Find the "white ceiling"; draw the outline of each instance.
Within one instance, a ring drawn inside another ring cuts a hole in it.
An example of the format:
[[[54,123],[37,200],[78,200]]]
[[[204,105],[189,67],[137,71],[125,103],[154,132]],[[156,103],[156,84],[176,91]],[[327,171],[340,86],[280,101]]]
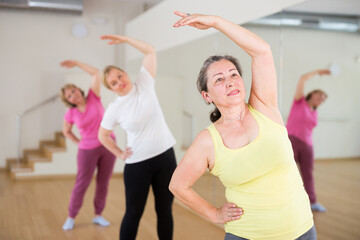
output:
[[[305,12],[308,13],[333,14],[338,15],[347,15],[360,16],[360,0],[307,0],[307,1],[292,7],[285,9],[285,11]],[[130,0],[133,2],[144,3],[148,3],[154,5],[161,2],[167,0]],[[268,2],[271,4],[271,1]],[[123,0],[121,1],[127,1]]]
[[[360,16],[360,0],[309,0],[302,3],[291,7],[284,10],[287,11],[304,12],[311,13],[330,14],[343,15],[347,15]]]

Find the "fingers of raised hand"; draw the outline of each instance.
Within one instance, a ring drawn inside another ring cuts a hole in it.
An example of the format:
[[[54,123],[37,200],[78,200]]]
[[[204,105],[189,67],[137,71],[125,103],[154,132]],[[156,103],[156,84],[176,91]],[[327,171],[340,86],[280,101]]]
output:
[[[194,20],[194,16],[195,17],[198,15],[194,14],[185,13],[177,11],[175,12],[173,12],[177,15],[183,18],[181,19],[176,22],[175,22],[173,26],[176,27],[185,26],[183,25],[188,25],[193,22],[189,20]]]
[[[322,71],[322,74],[327,74],[325,75],[331,74],[331,71],[327,69],[326,69]]]
[[[67,60],[62,62],[61,61],[60,65],[67,68],[75,66],[75,63],[73,61]]]
[[[190,14],[178,11],[175,11],[174,14],[181,17],[185,17],[189,15]]]
[[[115,35],[102,35],[100,38],[103,40],[111,40],[107,43],[111,45],[112,44],[118,44],[124,42],[124,40],[121,36]]]
[[[318,73],[321,77],[323,75],[327,75],[331,74],[330,70],[326,69],[320,69],[319,71],[318,69]]]
[[[117,37],[114,35],[103,35],[99,37],[103,40],[112,40]]]

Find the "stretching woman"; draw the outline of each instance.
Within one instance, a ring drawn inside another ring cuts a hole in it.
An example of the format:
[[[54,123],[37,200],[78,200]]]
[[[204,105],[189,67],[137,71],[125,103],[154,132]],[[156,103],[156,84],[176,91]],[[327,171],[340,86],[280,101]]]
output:
[[[106,35],[101,39],[110,40],[109,44],[119,44],[126,43],[139,50],[144,54],[142,65],[136,82],[132,83],[124,70],[114,66],[105,67],[103,82],[106,87],[119,96],[111,103],[104,114],[99,133],[99,138],[103,145],[119,158],[125,160],[124,178],[126,198],[126,211],[120,229],[120,240],[132,240],[136,238],[139,222],[145,206],[150,186],[151,184],[155,199],[155,208],[157,216],[157,228],[159,239],[167,240],[172,239],[173,231],[172,204],[173,196],[168,189],[169,182],[176,165],[175,155],[172,147],[175,141],[166,123],[155,92],[156,60],[156,51],[152,46],[144,42],[126,36]],[[111,132],[118,123],[126,131],[128,148],[121,150],[111,138]]]
[[[285,239],[316,239],[316,234],[309,202],[294,160],[290,142],[277,103],[277,83],[276,72],[270,47],[266,42],[251,32],[218,16],[194,14],[189,15],[181,12],[174,13],[182,18],[173,27],[190,26],[201,29],[215,28],[232,40],[252,57],[252,84],[250,94],[249,103],[245,103],[245,89],[238,60],[230,56],[211,56],[205,62],[199,74],[197,85],[200,93],[207,103],[215,105],[215,111],[211,113],[210,119],[213,123],[210,127],[200,132],[175,171],[170,184],[170,189],[179,200],[205,217],[216,223],[225,223],[226,239]],[[227,202],[221,208],[217,208],[198,195],[192,188],[193,184],[205,173],[208,168],[213,175],[218,176],[226,188],[226,194]]]
[[[71,197],[69,207],[69,215],[63,226],[63,230],[70,230],[74,228],[74,220],[82,205],[84,196],[93,176],[95,170],[97,167],[96,185],[96,189],[94,201],[95,215],[93,219],[93,223],[103,226],[108,226],[111,224],[101,216],[103,210],[105,205],[109,181],[112,175],[114,165],[116,157],[102,145],[98,139],[98,132],[104,111],[100,98],[100,89],[101,83],[99,71],[95,68],[79,61],[68,60],[61,63],[61,66],[68,68],[78,67],[92,76],[90,89],[86,97],[83,91],[73,84],[67,84],[61,89],[60,96],[65,105],[69,108],[64,116],[63,131],[64,135],[71,140],[78,146],[77,163],[77,173],[75,185]],[[73,123],[78,127],[81,138],[80,140],[72,131]],[[110,133],[111,138],[115,141],[114,135]]]
[[[314,160],[312,133],[313,128],[317,125],[317,107],[321,105],[327,98],[327,94],[321,90],[314,90],[308,93],[306,97],[304,95],[304,86],[306,81],[317,75],[329,75],[330,71],[326,69],[319,69],[302,75],[298,83],[295,95],[286,126],[289,134],[289,138],[292,144],[295,160],[299,165],[305,189],[309,197],[311,205],[311,209],[315,211],[325,212],[326,208],[319,203],[317,201],[314,184],[313,170]]]

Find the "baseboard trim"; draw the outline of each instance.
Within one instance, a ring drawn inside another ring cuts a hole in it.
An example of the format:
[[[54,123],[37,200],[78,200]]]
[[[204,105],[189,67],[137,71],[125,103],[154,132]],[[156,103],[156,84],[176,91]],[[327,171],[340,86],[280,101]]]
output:
[[[14,180],[19,181],[27,181],[32,180],[30,181],[51,180],[60,180],[69,179],[73,180],[76,178],[76,174],[57,174],[55,175],[41,175],[23,176],[16,176]],[[113,173],[112,178],[123,178],[123,173]],[[97,176],[95,175],[92,177],[94,178]]]
[[[356,157],[352,157],[340,158],[320,158],[314,160],[317,162],[335,162],[350,161],[358,161],[360,160],[360,156]]]

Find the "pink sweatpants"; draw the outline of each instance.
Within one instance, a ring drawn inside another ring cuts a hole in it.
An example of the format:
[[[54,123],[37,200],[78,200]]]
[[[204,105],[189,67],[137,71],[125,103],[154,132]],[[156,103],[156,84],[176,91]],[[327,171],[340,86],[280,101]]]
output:
[[[77,164],[78,170],[75,185],[73,189],[70,201],[69,208],[69,217],[75,218],[79,211],[82,205],[84,196],[87,189],[92,179],[95,169],[97,168],[96,184],[96,188],[94,200],[95,214],[100,216],[105,206],[106,198],[108,190],[109,181],[112,175],[113,169],[115,163],[116,157],[109,151],[103,146],[98,147],[93,149],[79,149],[77,156]]]
[[[313,172],[314,160],[313,146],[309,145],[300,139],[294,136],[290,135],[289,134],[289,138],[292,144],[293,151],[294,153],[294,157],[296,161],[299,165],[302,178],[304,183],[304,187],[309,197],[311,204],[316,203],[316,196],[315,192]]]

